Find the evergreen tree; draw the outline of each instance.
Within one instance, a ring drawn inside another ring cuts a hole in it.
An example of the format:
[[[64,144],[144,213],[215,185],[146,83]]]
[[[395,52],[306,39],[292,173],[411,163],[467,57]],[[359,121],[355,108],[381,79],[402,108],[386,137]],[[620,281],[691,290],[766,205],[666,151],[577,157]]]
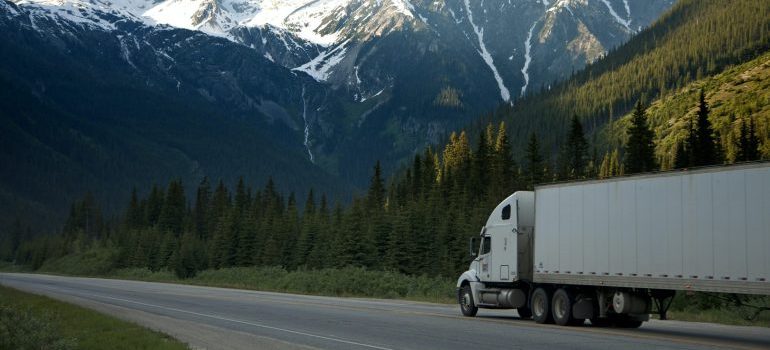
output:
[[[753,116],[749,116],[749,123],[747,148],[745,152],[747,160],[752,161],[761,159],[760,146],[760,140],[758,135],[756,131],[756,125]]]
[[[525,158],[525,173],[527,178],[526,185],[526,189],[533,190],[535,185],[543,182],[545,179],[544,169],[545,165],[544,160],[540,152],[540,147],[536,133],[532,133],[527,148]]]
[[[164,195],[162,190],[157,185],[153,185],[152,189],[148,198],[146,207],[145,220],[144,220],[147,225],[152,226],[156,225],[161,214],[162,209],[164,205]]]
[[[628,137],[628,141],[625,148],[625,171],[630,174],[657,170],[658,167],[656,163],[655,156],[654,133],[648,128],[646,112],[641,101],[638,101],[631,119],[631,124],[627,131]]]
[[[759,159],[759,152],[758,148],[759,144],[759,139],[756,135],[753,117],[749,117],[749,124],[746,123],[746,118],[742,118],[741,121],[740,132],[737,147],[736,161],[753,161]]]
[[[689,150],[687,148],[687,140],[683,140],[678,142],[676,147],[673,164],[674,169],[683,169],[689,167],[691,163],[691,159]]]
[[[694,142],[689,145],[693,147],[692,152],[693,157],[692,162],[694,166],[715,165],[718,161],[717,156],[718,154],[717,145],[714,138],[714,131],[708,117],[710,112],[709,107],[705,99],[705,95],[702,89],[699,95],[698,110],[696,116],[696,124]]]
[[[494,144],[494,163],[495,163],[493,176],[494,192],[491,193],[496,197],[506,196],[513,191],[517,181],[515,169],[517,167],[513,157],[512,151],[508,136],[505,122],[501,121],[498,127],[497,134]]]
[[[177,237],[181,235],[183,226],[184,219],[186,212],[186,201],[183,186],[180,179],[170,182],[167,190],[167,194],[162,207],[160,216],[158,220],[158,224],[161,230],[173,233]]]
[[[589,146],[584,134],[582,125],[576,115],[573,115],[570,124],[570,129],[566,142],[563,146],[560,162],[560,176],[564,179],[576,179],[584,177],[587,164],[588,152]]]
[[[140,205],[136,188],[133,187],[130,201],[125,216],[125,227],[130,230],[140,228],[144,226],[142,222],[143,220],[144,214]]]
[[[384,206],[385,199],[386,195],[386,191],[382,177],[381,170],[380,162],[378,160],[374,168],[374,173],[371,178],[367,198],[367,205],[369,210],[381,210]]]
[[[209,217],[208,214],[211,198],[211,191],[208,177],[204,177],[201,182],[197,190],[194,212],[195,231],[197,235],[197,237],[205,241],[209,239],[209,226],[208,221]]]

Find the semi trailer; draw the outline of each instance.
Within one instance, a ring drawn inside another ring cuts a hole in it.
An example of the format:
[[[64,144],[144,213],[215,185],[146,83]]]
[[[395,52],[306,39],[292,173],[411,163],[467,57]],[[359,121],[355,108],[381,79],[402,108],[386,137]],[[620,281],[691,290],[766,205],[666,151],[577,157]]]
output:
[[[471,253],[475,258],[457,281],[457,295],[462,314],[474,317],[480,308],[497,309],[516,309],[522,318],[533,318],[537,323],[582,324],[587,318],[593,325],[637,328],[655,312],[663,320],[677,290],[762,295],[770,294],[770,162],[645,174],[599,180],[541,185],[530,191],[516,192],[504,200],[493,210],[480,234],[480,240],[471,239]]]

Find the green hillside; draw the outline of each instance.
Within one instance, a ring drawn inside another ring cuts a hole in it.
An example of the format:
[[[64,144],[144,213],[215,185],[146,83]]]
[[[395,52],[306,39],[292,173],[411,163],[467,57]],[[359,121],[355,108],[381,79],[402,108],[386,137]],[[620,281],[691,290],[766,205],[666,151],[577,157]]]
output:
[[[596,133],[607,123],[629,112],[640,97],[650,101],[674,91],[679,91],[692,82],[721,72],[727,67],[745,62],[760,56],[770,47],[770,2],[763,0],[737,0],[728,2],[715,0],[682,0],[657,22],[640,33],[626,44],[610,52],[603,58],[566,81],[518,101],[514,107],[503,105],[495,115],[509,123],[515,150],[523,150],[531,133],[536,132],[547,150],[555,151],[566,132],[571,117],[576,114],[586,126],[589,133]]]
[[[656,153],[664,169],[671,168],[677,144],[686,138],[689,126],[695,115],[699,92],[703,90],[711,111],[709,118],[720,141],[727,162],[735,161],[742,120],[748,123],[749,117],[753,118],[757,134],[760,139],[760,151],[764,159],[770,157],[770,52],[756,59],[728,69],[720,74],[696,81],[653,102],[647,110],[648,120],[655,133]],[[625,142],[626,135],[625,131],[629,123],[630,114],[621,119],[608,125],[603,133],[611,145],[618,147]]]

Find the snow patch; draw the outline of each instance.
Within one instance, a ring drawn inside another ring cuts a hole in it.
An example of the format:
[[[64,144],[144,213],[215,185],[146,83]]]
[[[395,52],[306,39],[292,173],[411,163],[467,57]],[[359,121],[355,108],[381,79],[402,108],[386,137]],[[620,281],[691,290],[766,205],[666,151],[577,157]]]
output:
[[[634,31],[630,28],[630,20],[626,20],[620,17],[614,9],[608,0],[601,0],[606,6],[608,9],[610,13],[614,18],[616,22],[622,25],[627,29],[630,31]]]
[[[523,67],[521,71],[524,77],[525,82],[521,90],[520,96],[524,96],[529,83],[529,77],[528,70],[532,60],[531,55],[531,42],[533,34],[534,29],[538,22],[536,21],[529,30],[527,39],[524,43],[525,47],[525,62]]]
[[[503,80],[494,64],[493,58],[488,51],[484,43],[483,38],[484,33],[483,30],[476,26],[474,22],[469,0],[464,0],[465,7],[468,15],[468,19],[478,39],[480,50],[477,51],[485,62],[490,68],[499,87],[502,99],[507,102],[510,101],[510,92],[505,86]]]
[[[396,11],[403,14],[408,17],[413,18],[414,18],[414,14],[415,10],[414,6],[407,0],[392,0],[392,6],[395,7]]]
[[[316,81],[323,82],[327,80],[331,69],[339,63],[345,56],[347,49],[345,45],[349,44],[350,38],[342,43],[330,50],[323,52],[313,59],[313,60],[291,70],[305,72],[316,80]]]
[[[314,156],[310,148],[310,125],[307,118],[307,101],[305,97],[305,87],[303,84],[302,89],[303,112],[304,130],[304,145],[308,153],[310,162],[315,164],[314,160]]]
[[[624,5],[627,15],[627,17],[630,23],[631,20],[631,14],[630,7],[628,1],[629,0],[623,0]]]

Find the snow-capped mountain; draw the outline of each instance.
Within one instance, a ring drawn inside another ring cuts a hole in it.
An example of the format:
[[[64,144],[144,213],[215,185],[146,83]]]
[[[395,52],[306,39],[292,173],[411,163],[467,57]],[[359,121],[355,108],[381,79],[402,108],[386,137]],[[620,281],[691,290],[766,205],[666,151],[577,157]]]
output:
[[[673,0],[503,0],[496,1],[446,0],[121,0],[13,0],[20,6],[44,11],[78,22],[90,22],[110,31],[121,18],[130,18],[150,26],[163,25],[200,31],[246,45],[260,52],[265,58],[291,69],[306,73],[318,81],[327,82],[336,88],[345,87],[352,99],[363,100],[394,85],[393,67],[383,67],[381,60],[389,61],[390,52],[379,51],[378,41],[396,32],[409,37],[417,32],[426,48],[438,49],[442,46],[463,46],[477,53],[475,61],[466,64],[483,65],[487,71],[482,78],[499,92],[499,100],[508,101],[563,78],[605,54],[607,50],[624,42],[639,29],[648,25],[672,4]],[[395,64],[411,64],[415,62],[395,62]],[[419,56],[423,52],[410,52]]]
[[[5,54],[0,73],[9,72],[36,96],[47,97],[44,92],[61,83],[38,75],[34,70],[20,70],[50,53],[63,68],[70,64],[73,71],[100,72],[98,76],[76,81],[86,85],[96,82],[111,87],[111,80],[132,82],[131,88],[166,99],[206,104],[205,110],[217,109],[216,115],[249,122],[265,130],[258,137],[301,154],[306,164],[315,164],[329,174],[359,185],[367,181],[372,164],[380,160],[386,172],[429,143],[438,143],[445,134],[503,103],[515,103],[521,96],[547,88],[631,38],[641,28],[649,25],[673,4],[671,0],[1,0],[0,22],[9,33],[24,34],[6,50],[20,50],[36,59],[31,61],[21,54]],[[184,158],[185,172],[203,161]],[[25,42],[35,42],[37,46],[25,51]],[[63,59],[73,54],[78,60]],[[111,101],[120,102],[119,93]]]

